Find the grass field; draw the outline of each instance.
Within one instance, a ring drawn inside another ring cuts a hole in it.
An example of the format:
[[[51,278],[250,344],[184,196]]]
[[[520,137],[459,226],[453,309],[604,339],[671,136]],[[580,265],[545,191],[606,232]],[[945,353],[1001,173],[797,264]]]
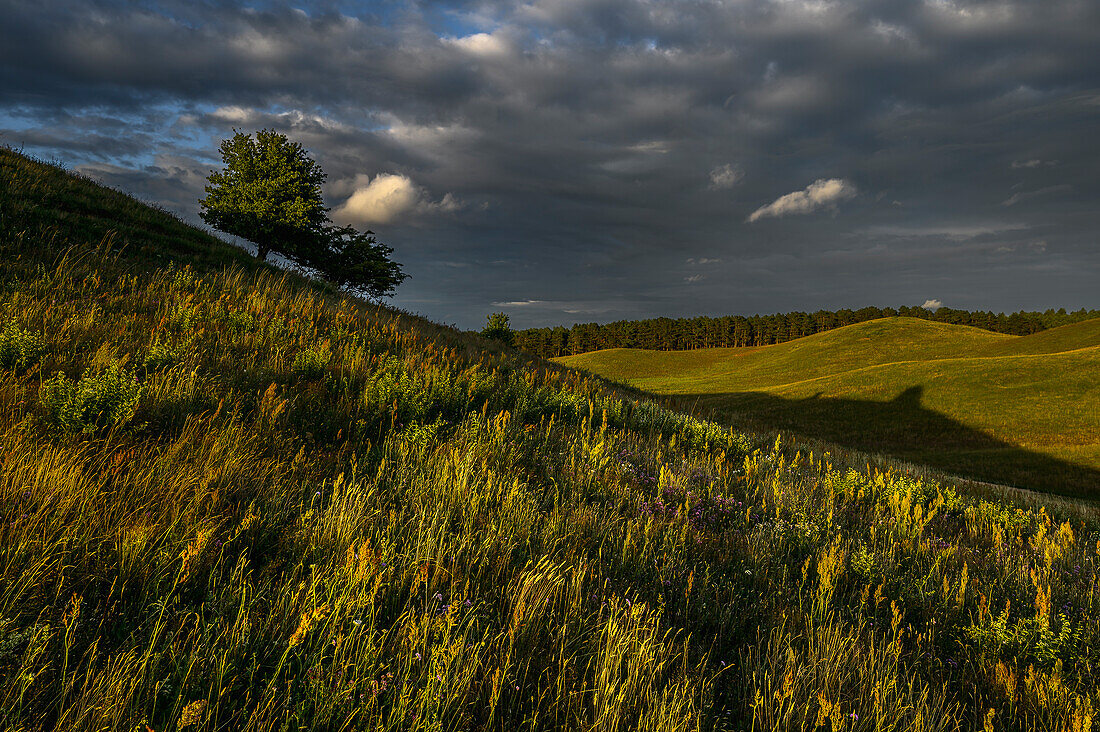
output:
[[[719,349],[671,352],[613,349],[557,360],[656,394],[675,395],[742,426],[790,431],[866,451],[882,452],[972,478],[1073,495],[1100,496],[1100,320],[1093,320],[1019,337],[908,318],[889,318],[858,324],[782,344],[750,349]]]
[[[540,363],[486,340],[360,301],[300,277],[255,264],[215,240],[99,186],[0,149],[0,476],[0,730],[7,732],[347,731],[396,732],[742,732],[945,732],[953,730],[1089,731],[1100,711],[1100,520],[1091,508],[1029,494],[1023,504],[954,489],[903,464],[830,452],[697,419],[575,371]],[[35,203],[77,200],[90,219]]]

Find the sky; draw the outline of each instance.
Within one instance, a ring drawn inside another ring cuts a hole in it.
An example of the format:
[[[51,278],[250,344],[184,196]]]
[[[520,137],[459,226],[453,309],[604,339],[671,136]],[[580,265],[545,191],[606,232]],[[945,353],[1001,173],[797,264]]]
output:
[[[99,179],[196,222],[206,176],[221,165],[217,144],[236,130],[276,129],[301,142],[329,176],[323,190],[333,221],[375,231],[410,275],[393,304],[461,328],[479,328],[491,312],[504,311],[517,328],[652,317],[741,314],[935,303],[957,308],[998,310],[1100,307],[1100,2],[1093,0],[407,0],[356,2],[242,3],[207,1],[0,0],[0,143]]]

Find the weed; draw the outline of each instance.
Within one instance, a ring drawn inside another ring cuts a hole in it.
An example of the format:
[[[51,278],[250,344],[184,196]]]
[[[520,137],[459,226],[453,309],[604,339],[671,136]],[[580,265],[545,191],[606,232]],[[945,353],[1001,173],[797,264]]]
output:
[[[18,372],[23,372],[31,368],[39,362],[46,349],[45,342],[41,334],[23,329],[14,320],[8,322],[0,333],[0,369],[12,370]]]
[[[73,431],[90,433],[102,428],[124,426],[133,418],[142,393],[142,386],[133,373],[123,367],[119,361],[114,360],[101,372],[86,371],[79,380],[71,380],[62,372],[43,382],[39,391],[39,402],[47,420],[54,425]]]

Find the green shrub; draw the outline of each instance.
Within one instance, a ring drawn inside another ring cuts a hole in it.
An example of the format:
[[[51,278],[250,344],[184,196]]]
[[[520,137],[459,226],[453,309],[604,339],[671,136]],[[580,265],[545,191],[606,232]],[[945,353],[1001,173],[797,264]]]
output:
[[[201,319],[201,314],[196,307],[186,304],[176,304],[169,311],[167,319],[167,326],[176,332],[187,333],[195,329]]]
[[[45,344],[42,335],[20,328],[14,321],[10,321],[0,333],[0,368],[20,372],[27,370],[38,363],[45,350]]]
[[[151,345],[144,359],[144,367],[151,371],[166,368],[179,362],[180,356],[179,350],[163,343],[158,342]]]
[[[59,372],[41,385],[39,395],[40,404],[49,422],[68,430],[90,433],[99,428],[123,426],[133,418],[142,392],[142,387],[135,375],[115,360],[104,371],[97,373],[86,371],[78,382]]]
[[[307,379],[316,379],[324,375],[332,359],[331,351],[325,347],[319,348],[308,348],[298,352],[292,364],[292,372]]]
[[[253,332],[257,329],[259,325],[255,316],[250,312],[243,310],[231,310],[220,315],[219,319],[227,325],[229,333],[236,338]]]

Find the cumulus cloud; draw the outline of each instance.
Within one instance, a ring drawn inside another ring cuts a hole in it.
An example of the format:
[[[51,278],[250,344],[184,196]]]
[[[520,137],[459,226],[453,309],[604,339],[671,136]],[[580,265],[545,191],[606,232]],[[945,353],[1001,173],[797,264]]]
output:
[[[448,39],[446,42],[470,55],[488,59],[506,57],[512,50],[511,45],[501,33],[486,33],[482,32],[454,39]]]
[[[718,189],[727,189],[732,187],[743,178],[743,172],[729,163],[713,168],[710,173],[711,187]]]
[[[802,190],[789,193],[756,210],[746,219],[750,224],[762,218],[806,214],[821,208],[833,206],[856,195],[856,188],[845,179],[818,179]]]
[[[942,301],[938,299],[927,299],[921,306],[922,308],[934,311],[942,307],[943,305]]]
[[[420,191],[407,176],[395,174],[380,174],[368,183],[354,191],[346,201],[332,212],[334,220],[362,224],[386,224],[414,209],[420,200]]]
[[[460,209],[460,204],[452,194],[448,193],[438,202],[429,201],[424,191],[407,176],[400,174],[384,173],[373,177],[359,176],[352,185],[353,189],[345,202],[332,211],[332,218],[338,222],[364,225],[387,224],[414,216],[435,212],[452,212]]]

